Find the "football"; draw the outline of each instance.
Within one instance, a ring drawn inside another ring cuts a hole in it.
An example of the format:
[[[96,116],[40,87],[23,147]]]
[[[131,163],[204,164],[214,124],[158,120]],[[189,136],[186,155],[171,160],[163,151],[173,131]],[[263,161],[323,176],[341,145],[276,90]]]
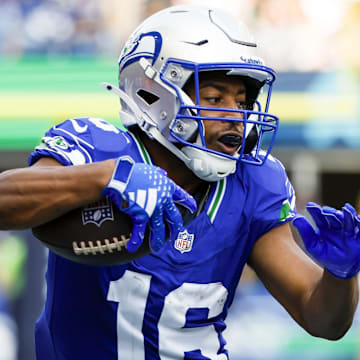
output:
[[[128,252],[126,245],[131,235],[132,227],[132,222],[130,217],[126,214],[122,212],[113,204],[109,198],[105,197],[99,201],[71,211],[47,223],[32,229],[34,236],[38,239],[53,252],[65,258],[82,264],[102,266],[117,265],[129,262],[150,253],[148,237],[148,231],[146,232],[144,242],[136,252],[132,253]]]

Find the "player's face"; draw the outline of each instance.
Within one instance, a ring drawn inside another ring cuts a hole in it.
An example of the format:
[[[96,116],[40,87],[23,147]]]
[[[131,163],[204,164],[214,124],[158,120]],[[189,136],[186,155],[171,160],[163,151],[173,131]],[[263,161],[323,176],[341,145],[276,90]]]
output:
[[[199,85],[200,99],[200,105],[206,107],[233,109],[246,109],[246,89],[243,81],[239,77],[233,76],[226,76],[225,74],[211,72],[202,74]],[[206,143],[208,148],[231,155],[235,154],[242,142],[243,126],[243,122],[236,122],[212,120],[205,120],[204,122]],[[232,112],[220,111],[202,110],[200,115],[206,117],[243,118],[243,114]],[[188,93],[195,103],[195,92],[192,88]]]

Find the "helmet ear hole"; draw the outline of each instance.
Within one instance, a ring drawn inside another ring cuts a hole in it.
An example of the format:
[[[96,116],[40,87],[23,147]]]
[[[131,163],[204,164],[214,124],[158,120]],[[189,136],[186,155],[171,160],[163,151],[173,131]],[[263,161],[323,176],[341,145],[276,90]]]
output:
[[[256,145],[258,141],[259,135],[257,126],[253,126],[246,138],[245,141],[245,143],[244,154],[248,154],[253,150]]]
[[[143,89],[139,89],[137,92],[137,95],[149,106],[153,104],[160,99],[158,96],[148,91]]]

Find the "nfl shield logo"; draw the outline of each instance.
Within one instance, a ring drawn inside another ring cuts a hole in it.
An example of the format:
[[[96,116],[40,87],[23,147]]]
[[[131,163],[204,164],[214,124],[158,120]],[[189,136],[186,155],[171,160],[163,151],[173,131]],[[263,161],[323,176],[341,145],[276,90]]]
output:
[[[193,242],[194,238],[194,234],[189,234],[187,230],[185,229],[184,231],[180,232],[179,233],[174,245],[176,249],[180,251],[182,253],[186,252],[190,252],[192,249]]]
[[[82,222],[84,226],[89,223],[93,223],[100,227],[103,222],[107,220],[114,221],[112,205],[107,196],[99,201],[88,205],[82,209]]]

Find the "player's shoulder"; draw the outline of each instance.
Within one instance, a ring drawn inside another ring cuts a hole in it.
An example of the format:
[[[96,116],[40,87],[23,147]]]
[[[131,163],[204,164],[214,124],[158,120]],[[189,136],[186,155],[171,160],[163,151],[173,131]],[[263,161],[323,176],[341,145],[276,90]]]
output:
[[[73,140],[91,148],[93,147],[100,151],[110,151],[114,152],[121,150],[124,146],[128,145],[130,141],[126,131],[117,127],[111,123],[103,119],[95,117],[83,117],[79,118],[75,118],[69,119],[57,125],[50,129],[47,135],[54,135],[61,136],[68,140]]]
[[[105,138],[109,141],[109,136],[115,137],[119,140],[118,138],[123,136],[123,131],[111,123],[103,119],[95,117],[81,117],[79,118],[74,118],[66,120],[50,129],[49,133],[62,133],[71,137],[75,137],[83,139],[93,143]]]
[[[65,165],[76,165],[118,157],[126,152],[132,151],[133,139],[127,132],[100,118],[87,117],[69,119],[52,127],[44,136],[40,145],[36,147],[29,162],[31,164],[39,158],[43,156],[52,156]]]
[[[243,164],[237,168],[237,175],[243,183],[244,183],[249,187],[256,186],[259,188],[272,192],[282,192],[284,186],[288,180],[285,168],[281,162],[277,158],[270,154],[267,158],[264,164],[260,166],[256,165],[247,164]]]

